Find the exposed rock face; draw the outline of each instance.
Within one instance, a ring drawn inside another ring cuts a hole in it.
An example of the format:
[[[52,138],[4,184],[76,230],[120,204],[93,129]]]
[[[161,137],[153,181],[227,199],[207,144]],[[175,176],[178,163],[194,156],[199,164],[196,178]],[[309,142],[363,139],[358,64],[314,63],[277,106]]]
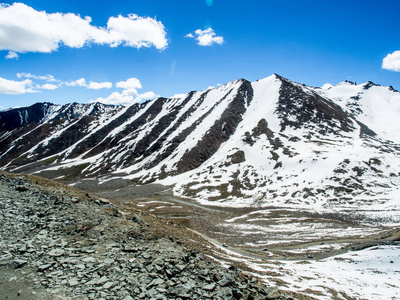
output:
[[[286,126],[290,126],[296,129],[302,128],[311,124],[318,126],[318,133],[325,135],[332,133],[348,132],[354,130],[353,121],[350,115],[344,111],[337,105],[332,102],[325,99],[316,93],[307,92],[298,85],[293,85],[293,83],[284,78],[280,77],[282,84],[280,88],[280,93],[278,105],[276,111],[279,115],[281,120],[281,131],[285,131]]]
[[[246,108],[251,102],[253,95],[253,91],[251,85],[248,81],[243,80],[242,84],[239,88],[237,93],[222,114],[209,129],[200,141],[191,149],[185,153],[177,165],[178,173],[181,173],[198,168],[202,164],[207,160],[215,153],[216,153],[222,143],[228,140],[235,131],[237,127],[242,120],[242,116],[246,110]]]
[[[85,115],[96,115],[112,110],[119,110],[120,108],[115,106],[100,104],[102,103],[86,104],[81,104],[75,103],[63,105],[56,105],[46,102],[44,103],[37,103],[29,107],[16,108],[0,112],[0,132],[9,131],[20,127],[24,125],[44,123],[45,122],[57,120],[69,120],[84,116]]]
[[[40,123],[44,119],[46,115],[49,111],[51,106],[54,106],[50,103],[38,103],[26,108],[19,108],[1,112],[0,115],[1,116],[0,121],[0,131],[9,131],[15,129],[19,127],[33,123]]]
[[[2,283],[2,290],[6,290],[8,286],[18,283],[18,289],[7,295],[10,299],[21,297],[28,299],[48,299],[72,297],[76,299],[277,299],[288,299],[275,288],[267,287],[241,273],[233,266],[227,270],[207,259],[196,250],[187,249],[172,236],[168,238],[160,234],[160,225],[153,222],[147,223],[143,216],[135,215],[122,218],[120,213],[113,205],[106,201],[93,199],[81,192],[68,190],[59,185],[47,182],[45,187],[23,177],[1,174],[0,181],[0,269]],[[180,237],[179,230],[185,230],[164,220],[163,230],[173,226]]]

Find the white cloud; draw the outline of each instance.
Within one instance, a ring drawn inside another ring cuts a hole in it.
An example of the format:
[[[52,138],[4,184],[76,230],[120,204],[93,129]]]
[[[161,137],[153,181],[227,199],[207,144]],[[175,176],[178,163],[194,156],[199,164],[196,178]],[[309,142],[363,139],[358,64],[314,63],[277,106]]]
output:
[[[101,97],[91,102],[99,102],[105,104],[123,105],[127,106],[146,100],[151,100],[156,98],[158,96],[153,92],[151,91],[140,94],[139,95],[135,89],[130,89],[128,90],[123,90],[121,93],[117,92],[112,93],[111,95],[105,98]]]
[[[137,78],[131,77],[133,78],[130,78],[125,81],[121,81],[116,83],[116,87],[127,89],[141,89],[142,87],[141,83],[140,82]]]
[[[210,28],[203,30],[199,29],[195,31],[195,36],[191,33],[188,34],[184,37],[192,38],[196,39],[199,42],[196,44],[203,46],[210,46],[215,43],[218,44],[222,45],[224,42],[224,38],[221,36],[217,36],[212,28]]]
[[[7,59],[18,59],[19,55],[17,53],[13,51],[9,51],[8,53],[9,54],[4,57]]]
[[[60,82],[60,81],[55,79],[53,75],[47,74],[49,75],[40,76],[34,75],[30,73],[18,73],[15,75],[19,78],[26,78],[31,79],[44,80],[48,82]]]
[[[137,91],[137,89],[141,89],[142,85],[138,79],[132,77],[125,81],[121,81],[116,83],[116,87],[125,89],[121,92],[114,92],[106,98],[101,97],[95,100],[90,101],[93,102],[100,102],[106,104],[123,105],[128,106],[146,100],[150,100],[154,99],[158,97],[155,93],[151,91],[140,94]]]
[[[382,64],[382,68],[388,70],[393,71],[400,72],[400,51],[395,51],[391,54],[388,54],[383,60]]]
[[[31,93],[35,92],[32,88],[32,82],[29,78],[23,81],[16,81],[5,79],[0,77],[0,94],[20,94]]]
[[[120,16],[116,17],[110,17],[106,27],[98,27],[90,25],[92,19],[86,15],[85,19],[78,15],[71,13],[47,13],[44,11],[38,11],[22,3],[15,3],[11,5],[5,4],[0,4],[0,30],[1,34],[0,43],[0,50],[8,50],[15,53],[36,52],[50,53],[58,49],[62,45],[74,48],[80,48],[88,44],[104,44],[113,47],[121,45],[138,48],[155,46],[158,49],[162,50],[166,48],[168,43],[166,37],[165,27],[161,22],[149,17],[145,18],[132,14],[127,17]]]
[[[90,82],[88,86],[89,89],[101,89],[106,88],[108,89],[112,87],[112,83],[110,82]]]
[[[134,100],[138,94],[136,90],[134,89],[130,89],[132,90],[125,90],[120,93],[118,92],[114,92],[109,96],[105,98],[101,97],[100,97],[94,101],[90,101],[93,102],[98,102],[106,104],[123,105],[130,105],[134,103],[135,103]]]
[[[81,87],[85,87],[89,89],[96,89],[110,88],[112,87],[112,83],[110,82],[92,82],[91,80],[89,84],[87,84],[85,78],[81,78],[79,79],[74,81],[70,81],[64,82],[65,85],[69,87],[74,87],[76,86]]]
[[[53,90],[58,88],[58,86],[53,84],[48,83],[41,85],[37,85],[36,88],[48,90]]]
[[[118,16],[117,18],[113,17],[110,17],[107,24],[109,35],[108,43],[113,47],[117,46],[121,44],[135,48],[148,47],[154,45],[157,49],[161,50],[165,49],[168,43],[166,37],[166,33],[164,25],[160,22],[148,17],[143,18],[131,13],[128,17]]]
[[[156,98],[157,96],[154,92],[150,91],[148,92],[147,92],[140,94],[136,97],[135,101],[138,102],[145,100],[151,100]]]
[[[73,81],[65,82],[65,85],[68,86],[74,86],[87,87],[86,80],[84,78],[80,78],[80,79]]]

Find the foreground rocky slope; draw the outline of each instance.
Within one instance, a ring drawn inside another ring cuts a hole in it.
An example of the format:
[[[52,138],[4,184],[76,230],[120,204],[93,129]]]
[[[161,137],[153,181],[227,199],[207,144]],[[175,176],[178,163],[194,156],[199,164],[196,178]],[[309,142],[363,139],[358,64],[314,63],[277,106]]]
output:
[[[190,236],[189,232],[165,220],[150,215],[140,216],[135,213],[125,213],[123,217],[116,208],[106,200],[97,200],[78,190],[35,177],[28,177],[1,173],[0,181],[0,299],[54,299],[58,298],[93,299],[289,299],[281,294],[277,289],[264,286],[257,281],[241,273],[235,266],[225,269],[212,262],[197,250],[205,247],[206,242],[198,237]]]

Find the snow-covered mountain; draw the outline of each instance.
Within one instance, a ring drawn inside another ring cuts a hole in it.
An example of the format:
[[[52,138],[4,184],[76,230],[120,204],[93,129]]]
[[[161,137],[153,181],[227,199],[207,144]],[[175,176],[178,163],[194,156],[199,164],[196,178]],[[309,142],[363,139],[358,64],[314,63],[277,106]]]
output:
[[[112,111],[118,111],[122,107],[100,104],[102,103],[86,104],[81,104],[75,103],[63,105],[56,105],[46,102],[44,103],[37,103],[29,107],[21,107],[0,112],[0,131],[5,132],[33,123],[46,123],[57,120],[70,120],[87,115],[91,116],[103,113],[108,113]]]
[[[32,117],[35,106],[0,112],[0,164],[3,169],[38,173],[44,176],[69,179],[118,176],[130,179],[138,185],[155,182],[174,185],[175,194],[219,205],[242,206],[256,205],[265,206],[291,206],[305,203],[317,208],[332,206],[343,207],[379,205],[383,208],[398,207],[400,177],[400,93],[389,87],[378,86],[370,82],[359,85],[347,82],[321,88],[310,87],[293,82],[277,74],[255,82],[240,79],[203,92],[191,92],[181,98],[162,98],[128,107],[73,104],[61,107],[49,104],[38,104],[42,109]],[[11,124],[9,114],[21,121]]]

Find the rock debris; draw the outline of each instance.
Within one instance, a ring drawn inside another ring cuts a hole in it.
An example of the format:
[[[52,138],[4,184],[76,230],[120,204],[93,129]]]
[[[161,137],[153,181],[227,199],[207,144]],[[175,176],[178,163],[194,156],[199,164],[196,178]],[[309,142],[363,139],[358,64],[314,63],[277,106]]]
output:
[[[0,291],[0,299],[118,299],[256,299],[288,299],[278,289],[263,285],[253,278],[243,274],[233,266],[227,269],[210,260],[198,251],[188,249],[176,241],[160,236],[154,236],[148,231],[152,227],[139,214],[129,219],[122,217],[120,213],[112,204],[102,201],[88,198],[82,199],[61,188],[48,189],[24,176],[0,174],[0,271],[3,277],[9,276],[8,285],[19,282],[17,290],[7,289],[7,281],[1,280]]]

